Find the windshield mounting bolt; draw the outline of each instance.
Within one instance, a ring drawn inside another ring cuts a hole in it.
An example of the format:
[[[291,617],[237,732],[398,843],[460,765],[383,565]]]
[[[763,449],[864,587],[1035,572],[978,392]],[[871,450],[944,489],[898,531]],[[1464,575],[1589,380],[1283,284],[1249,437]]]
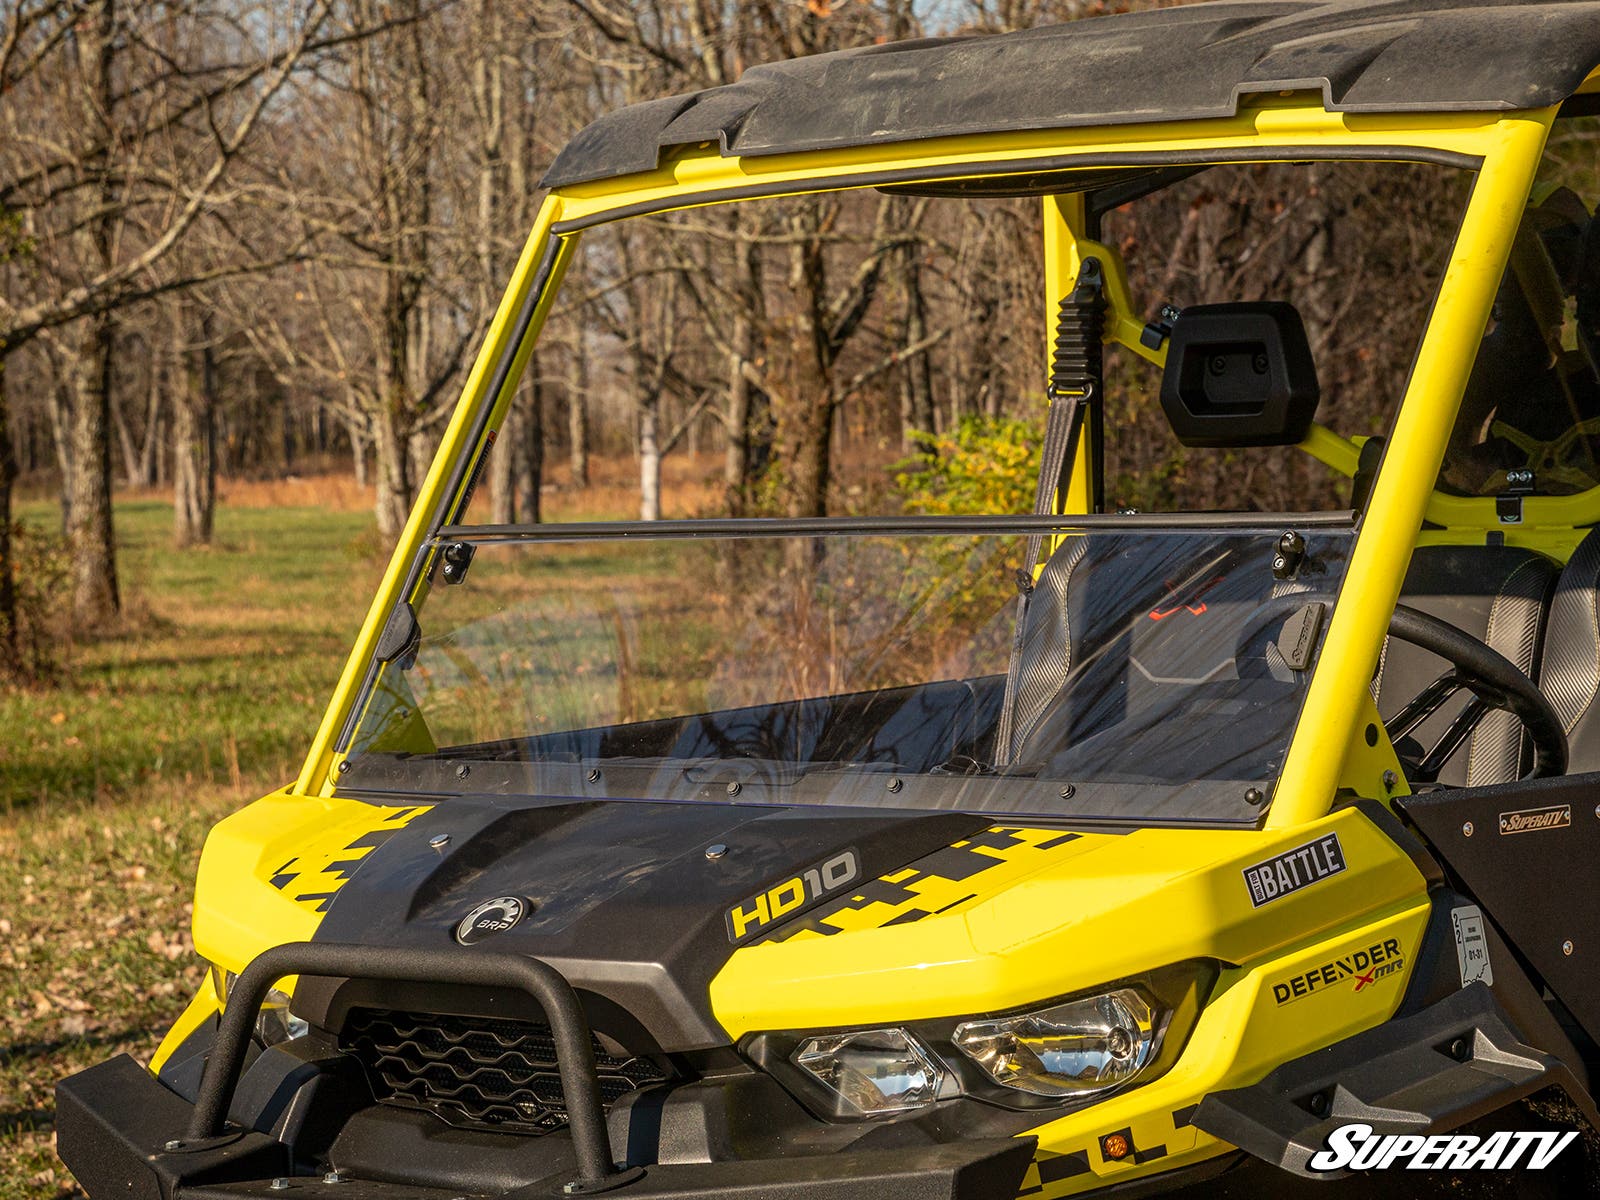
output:
[[[348,773],[352,768],[349,760],[345,759],[340,761],[337,767],[338,774],[342,775]]]
[[[886,784],[887,790],[891,793],[898,793],[903,789],[904,783],[899,777],[891,777]]]
[[[1280,580],[1290,579],[1297,573],[1305,556],[1306,544],[1304,537],[1296,531],[1290,530],[1283,533],[1278,540],[1272,564],[1273,576]]]
[[[446,546],[442,553],[443,563],[442,577],[447,586],[463,583],[475,553],[475,547],[466,542],[457,542]]]
[[[463,763],[456,765],[454,773],[457,779],[464,780],[470,775],[470,765]]]
[[[724,844],[718,843],[709,846],[705,852],[705,857],[709,860],[714,861],[723,858],[728,853],[728,847]]]
[[[451,836],[447,833],[441,833],[435,835],[429,839],[429,845],[434,851],[441,852],[451,843]]]
[[[742,790],[742,784],[736,780],[731,780],[726,785],[726,794],[730,796],[737,796]]]
[[[1398,784],[1399,778],[1396,772],[1391,769],[1383,771],[1382,778],[1382,783],[1385,790],[1392,792]]]
[[[592,784],[599,782],[601,775],[600,769],[592,768],[586,772],[586,781]]]
[[[1073,798],[1075,794],[1075,786],[1069,783],[1061,786],[1058,793],[1061,799],[1065,800],[1069,800]]]
[[[1251,787],[1246,790],[1244,797],[1247,803],[1253,806],[1258,806],[1263,803],[1265,799],[1265,795],[1261,788]]]
[[[1470,821],[1463,822],[1462,831],[1463,836],[1470,838],[1474,833],[1474,824]]]

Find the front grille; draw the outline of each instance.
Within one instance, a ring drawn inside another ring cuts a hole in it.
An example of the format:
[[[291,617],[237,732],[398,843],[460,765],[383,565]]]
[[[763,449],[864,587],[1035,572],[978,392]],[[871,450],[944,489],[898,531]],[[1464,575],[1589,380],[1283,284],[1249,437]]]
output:
[[[432,1112],[451,1125],[541,1134],[564,1128],[568,1124],[552,1032],[546,1023],[355,1008],[348,1016],[339,1044],[364,1064],[377,1101]],[[607,1054],[592,1037],[602,1101],[606,1108],[626,1092],[667,1077],[650,1059],[638,1057],[620,1058]]]

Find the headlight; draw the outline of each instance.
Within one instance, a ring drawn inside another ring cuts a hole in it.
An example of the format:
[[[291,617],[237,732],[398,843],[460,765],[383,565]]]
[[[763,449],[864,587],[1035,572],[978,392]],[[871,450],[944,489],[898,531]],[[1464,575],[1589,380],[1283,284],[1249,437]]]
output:
[[[255,1040],[265,1048],[302,1036],[309,1031],[309,1023],[290,1014],[291,996],[276,988],[268,991],[255,1022],[254,1031]],[[225,1007],[239,975],[212,967],[213,971],[220,976],[220,985],[217,989],[219,998]]]
[[[961,1023],[954,1031],[951,1042],[998,1084],[1040,1096],[1067,1097],[1087,1095],[1131,1079],[1150,1063],[1156,1043],[1158,1013],[1137,989],[1124,988],[1101,995],[1078,1000],[1019,1016]]]
[[[796,1065],[839,1097],[857,1115],[873,1115],[905,1111],[925,1106],[937,1098],[945,1074],[934,1057],[911,1034],[897,1027],[809,1037],[799,1045],[792,1058]]]
[[[1060,1110],[1070,1105],[1095,1102],[1112,1090],[1145,1084],[1168,1071],[1182,1052],[1218,975],[1218,964],[1209,960],[1190,960],[1111,982],[1093,992],[1070,995],[1018,1012],[964,1018],[924,1019],[865,1029],[776,1031],[754,1034],[742,1041],[739,1050],[755,1065],[770,1074],[815,1115],[826,1120],[856,1120],[903,1115],[936,1103],[963,1098],[1013,1110]]]

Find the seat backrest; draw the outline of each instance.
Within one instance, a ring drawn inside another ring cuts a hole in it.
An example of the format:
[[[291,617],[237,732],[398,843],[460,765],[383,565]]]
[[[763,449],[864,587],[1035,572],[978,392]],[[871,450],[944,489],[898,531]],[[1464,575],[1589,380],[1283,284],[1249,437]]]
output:
[[[1600,688],[1600,529],[1589,531],[1560,573],[1555,589],[1543,651],[1539,685],[1558,713],[1569,740],[1569,774],[1600,770],[1600,705],[1595,704]]]
[[[1478,546],[1420,546],[1414,554],[1402,588],[1401,602],[1443,620],[1490,646],[1535,679],[1545,635],[1546,616],[1559,571],[1554,561],[1522,547]],[[1528,750],[1520,722],[1508,712],[1491,711],[1441,772],[1439,782],[1463,786],[1480,786],[1514,781],[1522,775]],[[1375,684],[1380,715],[1389,720],[1424,688],[1449,669],[1447,662],[1425,651],[1392,638],[1386,641]],[[1431,746],[1470,699],[1462,692],[1411,735],[1424,748]]]

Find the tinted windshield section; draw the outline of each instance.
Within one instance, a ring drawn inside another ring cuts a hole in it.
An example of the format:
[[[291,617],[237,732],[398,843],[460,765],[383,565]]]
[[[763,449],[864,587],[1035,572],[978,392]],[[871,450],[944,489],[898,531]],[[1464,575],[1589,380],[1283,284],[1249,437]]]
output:
[[[1295,552],[1283,561],[1283,525],[1176,530],[1106,517],[1093,528],[1054,528],[1043,541],[1043,568],[1031,575],[1028,526],[928,520],[919,533],[869,533],[820,521],[811,533],[754,533],[755,523],[730,523],[742,536],[683,536],[673,523],[620,526],[603,535],[513,537],[486,530],[460,586],[434,585],[420,628],[385,638],[389,656],[368,693],[341,785],[349,789],[755,803],[947,809],[1131,821],[1255,822],[1271,797],[1354,535],[1323,518],[1294,531]]]

